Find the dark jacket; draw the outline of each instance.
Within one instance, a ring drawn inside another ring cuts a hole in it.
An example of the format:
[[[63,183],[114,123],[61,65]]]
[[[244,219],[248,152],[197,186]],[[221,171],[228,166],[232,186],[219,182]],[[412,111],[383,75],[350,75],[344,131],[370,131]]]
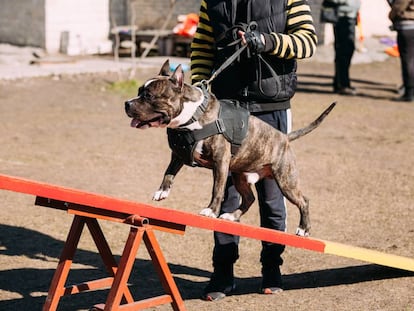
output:
[[[391,10],[389,14],[389,19],[393,22],[393,26],[395,30],[410,29],[414,29],[414,0],[394,0],[391,5]]]
[[[218,98],[229,98],[247,102],[250,111],[266,111],[290,108],[290,98],[294,95],[296,88],[296,58],[310,57],[315,50],[317,41],[309,6],[305,0],[294,0],[289,7],[287,1],[257,0],[233,0],[229,1],[217,0],[204,0],[201,5],[200,14],[200,22],[192,44],[192,51],[191,58],[193,83],[208,78],[234,51],[234,47],[227,47],[227,44],[238,38],[236,33],[231,31],[232,27],[241,23],[257,22],[259,32],[265,35],[266,41],[266,51],[258,57],[248,53],[243,53],[240,58],[216,77],[212,84],[212,90]]]
[[[289,108],[288,101],[294,94],[296,89],[296,59],[280,59],[264,53],[260,56],[246,51],[214,80],[212,86],[213,93],[219,98],[234,98],[248,104],[249,109],[253,111],[283,109]],[[221,64],[237,50],[241,45],[235,46],[229,45],[239,38],[237,31],[241,29],[246,30],[246,25],[253,21],[257,22],[257,30],[261,33],[269,34],[273,31],[280,33],[286,33],[286,1],[257,0],[239,1],[236,7],[232,6],[232,1],[211,1],[214,5],[209,6],[208,13],[210,17],[217,49],[214,68],[219,68]],[[267,41],[275,39],[271,36],[266,36]],[[235,23],[239,27],[234,28]]]

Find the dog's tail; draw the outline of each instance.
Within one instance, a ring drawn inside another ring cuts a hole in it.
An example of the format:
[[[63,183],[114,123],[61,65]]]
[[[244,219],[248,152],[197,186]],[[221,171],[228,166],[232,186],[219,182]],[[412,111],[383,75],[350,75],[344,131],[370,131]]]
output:
[[[334,102],[315,120],[307,126],[303,128],[293,131],[288,134],[288,138],[290,142],[297,139],[309,133],[318,127],[335,106],[337,102]]]

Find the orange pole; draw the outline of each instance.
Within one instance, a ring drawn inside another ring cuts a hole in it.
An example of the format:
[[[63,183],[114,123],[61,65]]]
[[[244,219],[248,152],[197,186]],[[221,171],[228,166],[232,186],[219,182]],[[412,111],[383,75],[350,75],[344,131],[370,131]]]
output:
[[[306,238],[283,232],[229,221],[202,216],[187,212],[170,209],[162,207],[157,207],[141,203],[124,200],[111,197],[58,186],[5,175],[0,175],[0,189],[29,194],[46,198],[64,201],[132,215],[137,214],[141,216],[168,222],[204,229],[242,236],[259,240],[287,245],[319,252],[324,252],[325,242],[316,239]]]

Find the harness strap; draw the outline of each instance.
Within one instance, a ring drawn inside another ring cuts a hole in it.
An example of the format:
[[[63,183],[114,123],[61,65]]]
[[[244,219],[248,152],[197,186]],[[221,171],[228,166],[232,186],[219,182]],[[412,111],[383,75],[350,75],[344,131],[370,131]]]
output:
[[[198,106],[195,112],[191,118],[185,123],[179,126],[181,128],[185,127],[192,123],[196,122],[204,113],[207,107],[209,99],[210,99],[209,93],[205,84],[201,84],[200,88],[203,91],[204,99],[201,105]]]
[[[213,135],[220,134],[224,133],[226,129],[223,120],[219,118],[213,122],[206,125],[204,125],[202,129],[198,129],[193,131],[193,136],[196,142],[204,139]]]

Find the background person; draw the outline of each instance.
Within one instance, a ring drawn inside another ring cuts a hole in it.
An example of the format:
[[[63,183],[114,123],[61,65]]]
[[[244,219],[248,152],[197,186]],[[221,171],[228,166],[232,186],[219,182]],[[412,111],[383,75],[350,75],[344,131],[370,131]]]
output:
[[[337,21],[333,23],[335,57],[334,61],[335,65],[335,73],[333,83],[333,92],[343,95],[356,95],[357,93],[355,88],[351,86],[350,71],[351,62],[355,49],[355,38],[357,18],[361,3],[361,0],[324,0],[324,5],[332,6],[335,7],[338,17]]]
[[[393,24],[393,29],[397,31],[397,41],[400,57],[404,93],[401,97],[397,98],[398,101],[413,102],[414,100],[414,0],[388,0],[391,6],[391,10],[389,14],[389,17]]]
[[[297,80],[296,73],[296,59],[311,57],[316,49],[317,39],[309,5],[306,0],[267,1],[261,0],[202,0],[198,27],[191,46],[191,66],[193,83],[209,79],[215,70],[240,47],[242,43],[235,44],[241,37],[249,49],[242,53],[239,58],[212,80],[212,91],[220,99],[226,98],[235,99],[248,108],[251,113],[285,133],[291,129],[290,99],[295,93]],[[214,270],[209,283],[203,292],[203,298],[212,301],[223,298],[234,290],[234,264],[239,256],[239,237],[215,232],[214,237],[215,244],[212,257]],[[260,213],[260,226],[285,231],[286,227],[286,208],[284,198],[274,179],[264,179],[256,184]],[[262,266],[262,275],[261,292],[267,294],[278,293],[282,288],[280,266],[283,262],[281,256],[284,250],[284,245],[262,242],[262,249],[260,258]],[[239,207],[240,197],[229,178],[227,183],[225,199],[222,205],[220,213],[231,212]],[[245,33],[247,24],[256,21],[258,27]]]

